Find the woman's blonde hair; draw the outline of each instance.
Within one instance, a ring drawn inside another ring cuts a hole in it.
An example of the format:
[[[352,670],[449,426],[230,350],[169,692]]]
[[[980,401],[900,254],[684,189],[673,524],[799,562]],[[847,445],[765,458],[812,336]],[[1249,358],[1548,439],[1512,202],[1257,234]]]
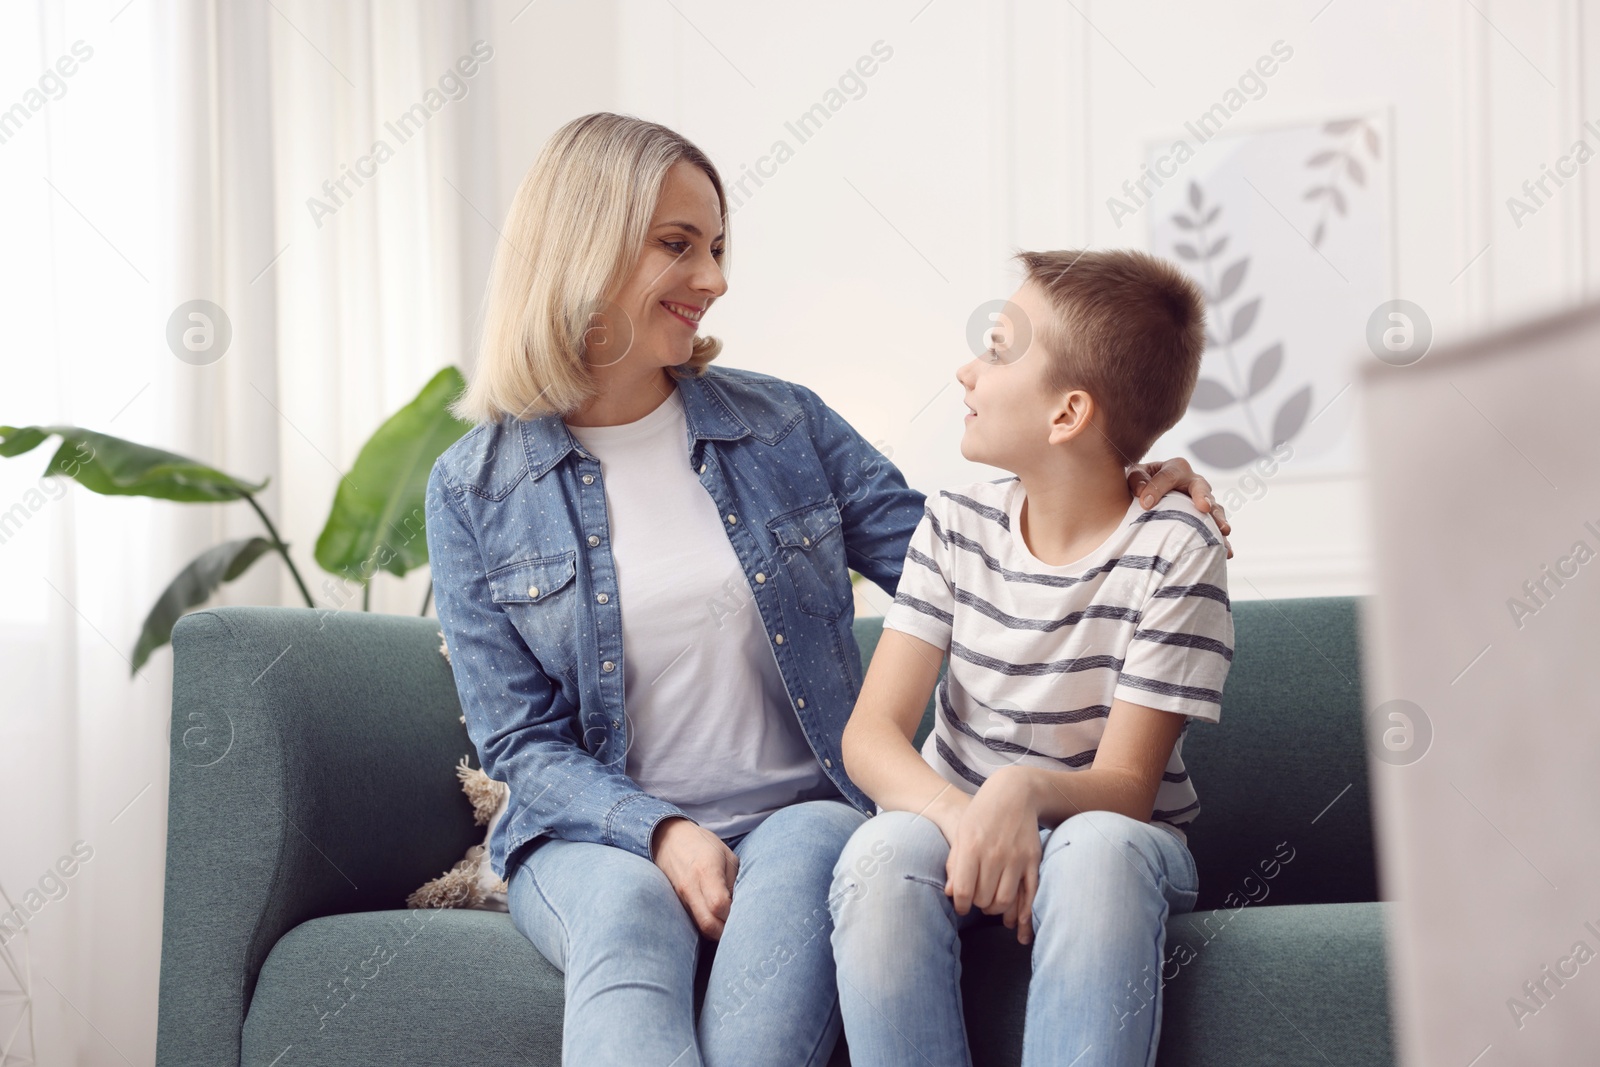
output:
[[[642,250],[666,173],[677,162],[688,162],[707,174],[717,194],[723,229],[724,271],[729,263],[728,209],[720,176],[708,157],[687,139],[661,125],[614,113],[593,113],[571,121],[553,134],[518,187],[495,255],[485,300],[483,325],[477,361],[467,389],[451,406],[458,418],[481,424],[577,410],[599,392],[599,383],[584,359],[584,337],[606,294],[626,279]],[[667,370],[676,377],[698,376],[720,352],[721,340],[704,335],[694,341],[691,359]]]

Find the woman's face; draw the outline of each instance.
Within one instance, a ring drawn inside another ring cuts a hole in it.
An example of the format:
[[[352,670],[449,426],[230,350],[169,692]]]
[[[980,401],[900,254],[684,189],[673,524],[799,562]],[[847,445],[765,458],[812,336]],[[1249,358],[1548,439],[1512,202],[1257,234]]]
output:
[[[590,363],[602,366],[616,363],[625,356],[638,366],[660,367],[684,364],[691,356],[700,318],[711,303],[728,289],[722,272],[723,236],[718,198],[709,177],[695,165],[679,161],[667,171],[642,251],[629,277],[609,299],[603,340],[591,332],[588,348]],[[611,321],[618,309],[627,317],[625,322]],[[622,351],[607,351],[616,344]]]

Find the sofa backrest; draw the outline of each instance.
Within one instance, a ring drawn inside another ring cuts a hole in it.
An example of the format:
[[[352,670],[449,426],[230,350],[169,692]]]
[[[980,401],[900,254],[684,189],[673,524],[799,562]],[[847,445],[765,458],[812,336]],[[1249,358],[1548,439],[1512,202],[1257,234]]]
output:
[[[1200,875],[1198,910],[1236,906],[1242,902],[1284,904],[1351,902],[1377,900],[1374,847],[1367,780],[1359,642],[1359,598],[1333,597],[1233,602],[1235,655],[1225,687],[1220,723],[1192,723],[1184,739],[1184,756],[1202,807],[1187,833]],[[854,632],[866,664],[882,632],[882,618],[857,619]],[[915,740],[919,746],[933,726],[934,705],[931,698]]]

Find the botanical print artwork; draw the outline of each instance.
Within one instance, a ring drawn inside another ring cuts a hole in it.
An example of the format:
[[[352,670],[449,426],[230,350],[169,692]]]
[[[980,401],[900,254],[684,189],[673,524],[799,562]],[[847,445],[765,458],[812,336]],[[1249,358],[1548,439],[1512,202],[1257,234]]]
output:
[[[1311,241],[1314,246],[1320,246],[1325,236],[1329,209],[1341,216],[1347,215],[1347,197],[1341,187],[1346,177],[1358,189],[1366,185],[1366,169],[1358,157],[1356,138],[1361,137],[1370,163],[1376,164],[1380,156],[1381,139],[1370,122],[1361,118],[1348,118],[1325,123],[1321,131],[1335,142],[1332,147],[1321,148],[1304,162],[1308,169],[1327,168],[1319,183],[1309,187],[1304,194],[1303,199],[1320,201],[1323,210],[1312,232]]]
[[[1175,212],[1171,222],[1195,235],[1195,243],[1177,241],[1173,251],[1199,274],[1207,305],[1207,352],[1223,354],[1227,372],[1227,384],[1215,377],[1200,377],[1189,406],[1201,412],[1240,408],[1241,430],[1218,430],[1190,442],[1189,450],[1204,463],[1223,469],[1237,469],[1271,453],[1275,446],[1292,440],[1306,422],[1313,391],[1309,383],[1298,388],[1276,408],[1269,424],[1257,410],[1256,400],[1277,380],[1285,358],[1282,339],[1274,340],[1250,358],[1247,354],[1264,340],[1255,329],[1264,296],[1243,289],[1251,257],[1242,254],[1225,268],[1218,268],[1230,240],[1226,234],[1210,238],[1225,225],[1219,218],[1223,205],[1207,206],[1202,189],[1191,181],[1187,200],[1193,213]],[[1240,374],[1248,357],[1248,375]]]
[[[1152,448],[1150,455],[1183,454],[1215,473],[1238,472],[1273,456],[1292,474],[1349,473],[1356,465],[1355,366],[1366,352],[1363,328],[1373,308],[1389,297],[1390,228],[1388,173],[1378,163],[1387,156],[1384,116],[1371,114],[1213,137],[1153,194],[1145,210],[1151,226],[1150,250],[1181,266],[1203,290],[1207,312],[1207,349],[1196,388],[1184,418]]]

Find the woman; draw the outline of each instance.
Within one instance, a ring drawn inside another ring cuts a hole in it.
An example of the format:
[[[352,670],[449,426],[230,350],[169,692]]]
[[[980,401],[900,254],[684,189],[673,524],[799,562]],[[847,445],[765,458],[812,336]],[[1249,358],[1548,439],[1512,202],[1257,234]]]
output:
[[[665,127],[609,113],[575,119],[553,136],[517,190],[492,272],[479,362],[457,413],[480,424],[442,455],[429,478],[427,528],[436,597],[470,734],[487,774],[510,785],[511,801],[491,840],[491,866],[507,881],[514,924],[566,976],[565,1064],[823,1064],[840,1033],[826,896],[833,862],[873,805],[843,773],[839,743],[863,674],[852,630],[851,567],[892,596],[924,496],[809,388],[750,371],[710,368],[721,342],[698,334],[698,319],[726,291],[727,207],[717,170],[697,148]],[[1177,486],[1209,506],[1209,485],[1176,460],[1129,473],[1150,500]],[[715,954],[697,1021],[693,983],[702,944]]]

